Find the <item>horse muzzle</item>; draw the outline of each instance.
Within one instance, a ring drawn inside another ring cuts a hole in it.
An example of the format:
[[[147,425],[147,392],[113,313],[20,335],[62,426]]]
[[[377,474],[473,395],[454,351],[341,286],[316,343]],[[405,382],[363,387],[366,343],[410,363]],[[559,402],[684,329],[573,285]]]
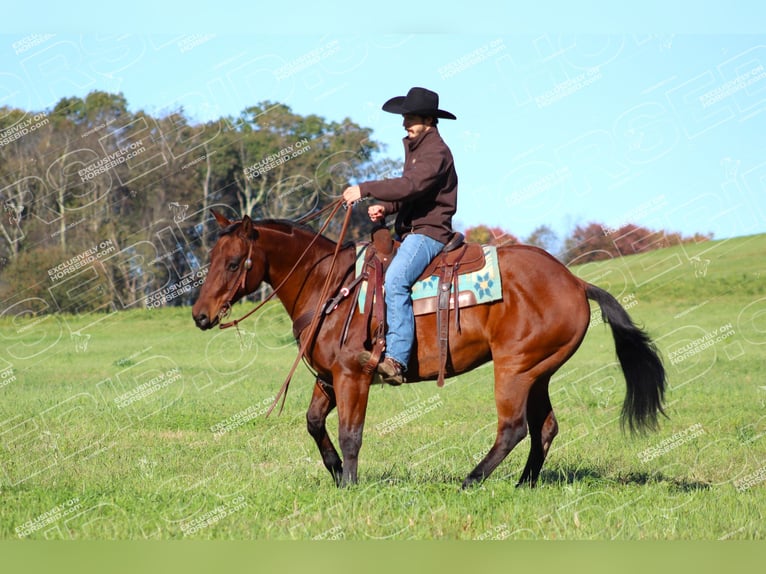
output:
[[[205,330],[209,329],[213,327],[218,323],[219,318],[220,317],[216,316],[211,319],[206,313],[200,313],[193,316],[194,321],[196,326],[201,330]]]

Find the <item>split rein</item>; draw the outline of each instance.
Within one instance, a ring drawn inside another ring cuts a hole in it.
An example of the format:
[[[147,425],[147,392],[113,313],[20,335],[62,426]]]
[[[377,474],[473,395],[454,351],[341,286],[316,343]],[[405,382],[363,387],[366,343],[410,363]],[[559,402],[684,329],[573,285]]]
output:
[[[265,416],[269,416],[281,398],[282,402],[279,412],[283,410],[289,384],[301,360],[306,356],[306,352],[313,341],[322,315],[321,311],[325,304],[330,292],[333,273],[350,221],[352,213],[352,207],[348,205],[341,230],[315,311],[312,316],[312,320],[301,336],[302,341],[296,358],[283,384]],[[248,317],[256,312],[275,296],[291,277],[300,263],[309,252],[314,244],[327,228],[341,207],[345,206],[345,201],[341,198],[319,211],[299,221],[306,222],[314,219],[330,209],[330,213],[320,229],[309,243],[288,273],[278,286],[274,287],[270,295],[240,318],[219,325],[220,330],[231,327],[237,328],[238,324]],[[231,302],[238,288],[245,286],[247,274],[252,266],[252,238],[248,242],[248,254],[241,268],[240,276],[233,285],[228,295],[226,304],[219,314],[219,318],[228,315],[231,309]]]
[[[259,310],[267,303],[276,296],[279,291],[291,277],[298,266],[314,244],[327,228],[332,220],[344,203],[342,198],[329,204],[317,212],[298,220],[302,224],[313,220],[330,210],[331,212],[320,229],[279,285],[273,288],[271,293],[252,309],[240,318],[224,323],[219,324],[220,330],[232,327],[237,328],[238,324]],[[252,240],[248,240],[248,254],[240,270],[240,275],[234,283],[227,295],[226,302],[219,313],[219,321],[228,316],[232,308],[232,302],[235,295],[238,290],[245,287],[247,275],[252,266]],[[342,243],[348,224],[345,222],[338,241],[338,246]],[[336,249],[331,266],[331,271],[334,267],[338,250]],[[351,209],[347,208],[346,221],[350,218]]]

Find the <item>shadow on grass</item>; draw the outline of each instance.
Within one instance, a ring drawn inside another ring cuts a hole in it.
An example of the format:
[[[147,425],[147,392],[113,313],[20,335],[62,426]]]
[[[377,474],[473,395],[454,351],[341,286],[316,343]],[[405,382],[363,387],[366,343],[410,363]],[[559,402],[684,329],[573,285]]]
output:
[[[708,483],[675,477],[670,477],[658,472],[653,473],[645,472],[635,472],[614,476],[603,475],[597,468],[580,468],[561,467],[550,469],[543,469],[540,474],[539,484],[558,484],[558,485],[594,482],[605,482],[628,485],[645,485],[651,483],[665,483],[672,489],[682,492],[689,492],[699,490],[706,490],[712,487]]]
[[[633,472],[617,473],[605,472],[595,466],[554,466],[542,469],[538,481],[538,486],[560,486],[580,484],[585,485],[635,485],[664,484],[674,492],[690,492],[708,490],[712,486],[708,483],[664,474],[660,472]],[[437,484],[460,486],[466,476],[447,470],[433,470],[425,473],[416,471],[412,468],[394,465],[368,473],[362,481],[388,485]],[[493,473],[487,481],[477,484],[476,488],[489,483],[506,482],[511,486],[516,485],[521,473],[519,468],[510,471]]]

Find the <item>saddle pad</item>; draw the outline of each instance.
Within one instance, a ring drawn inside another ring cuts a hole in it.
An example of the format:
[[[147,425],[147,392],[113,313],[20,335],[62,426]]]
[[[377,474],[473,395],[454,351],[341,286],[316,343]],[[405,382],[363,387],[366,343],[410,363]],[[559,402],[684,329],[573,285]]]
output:
[[[475,304],[487,303],[502,299],[502,288],[498,263],[496,246],[484,245],[485,267],[475,272],[458,275],[459,282],[458,289],[460,293],[467,292],[473,293],[475,300]],[[438,293],[439,278],[436,274],[427,279],[416,282],[412,289],[412,301],[436,297]],[[358,244],[357,250],[356,275],[360,274],[363,266],[367,244]],[[358,301],[359,311],[363,312],[367,288],[365,280],[360,287],[361,291]]]

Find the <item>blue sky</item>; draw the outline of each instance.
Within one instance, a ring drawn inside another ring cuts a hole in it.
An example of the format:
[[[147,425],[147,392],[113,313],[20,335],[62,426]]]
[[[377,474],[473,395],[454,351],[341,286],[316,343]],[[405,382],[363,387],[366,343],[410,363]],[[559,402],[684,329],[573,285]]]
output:
[[[332,121],[349,117],[372,130],[390,157],[401,158],[401,118],[381,111],[380,104],[418,84],[439,92],[442,107],[456,114],[459,120],[439,124],[455,158],[461,184],[457,222],[464,227],[481,223],[501,227],[523,238],[539,225],[548,223],[562,237],[576,224],[597,221],[613,228],[628,221],[685,233],[713,232],[717,239],[766,231],[766,9],[698,3],[649,4],[639,12],[596,1],[531,8],[515,3],[472,2],[469,8],[454,9],[443,3],[419,3],[417,8],[396,2],[375,7],[346,2],[327,3],[320,13],[309,14],[297,3],[257,5],[220,2],[201,10],[135,1],[102,24],[96,9],[38,11],[11,15],[0,39],[0,104],[43,111],[64,96],[82,96],[95,89],[124,93],[131,107],[157,113],[183,105],[188,115],[201,120],[238,114],[244,107],[265,100],[281,101],[300,114],[316,113]]]

